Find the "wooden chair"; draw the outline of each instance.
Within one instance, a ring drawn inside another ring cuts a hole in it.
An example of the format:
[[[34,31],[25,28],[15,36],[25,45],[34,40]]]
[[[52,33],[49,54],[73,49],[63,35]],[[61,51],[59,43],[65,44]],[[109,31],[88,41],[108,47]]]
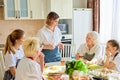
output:
[[[75,44],[64,44],[64,49],[59,51],[61,52],[61,58],[64,59],[72,59],[70,58],[75,57],[75,51],[76,47]]]

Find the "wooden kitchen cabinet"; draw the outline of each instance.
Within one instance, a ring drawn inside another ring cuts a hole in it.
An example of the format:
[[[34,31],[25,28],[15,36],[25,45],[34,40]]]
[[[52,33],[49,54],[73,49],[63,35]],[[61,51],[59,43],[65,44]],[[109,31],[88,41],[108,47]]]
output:
[[[53,11],[57,13],[58,15],[59,13],[60,18],[63,19],[72,19],[72,14],[73,4],[73,0],[47,0],[46,5],[47,3],[46,7],[47,5],[46,10],[47,8],[46,13],[46,17],[47,15],[50,11]]]
[[[30,17],[30,6],[29,8],[30,4],[29,6],[29,0],[4,0],[5,8],[4,12],[5,10],[5,19],[29,19]]]
[[[11,19],[9,20],[13,19],[14,20],[25,19],[43,19],[44,17],[44,11],[43,7],[44,9],[43,5],[44,5],[42,0],[4,0],[5,6],[6,4],[5,9],[5,19],[7,20]]]
[[[63,19],[72,19],[72,14],[73,4],[73,0],[4,0],[5,7],[4,8],[4,16],[5,20],[14,19],[12,20],[27,19],[46,19],[46,17],[50,11],[55,11],[58,15],[59,13],[60,18]]]
[[[0,0],[0,20],[3,20],[4,18],[4,5],[3,0]]]
[[[45,10],[44,5],[44,0],[30,0],[30,15],[31,19],[45,19],[44,10]]]
[[[1,6],[0,8],[0,20],[3,20],[4,18],[4,10]]]

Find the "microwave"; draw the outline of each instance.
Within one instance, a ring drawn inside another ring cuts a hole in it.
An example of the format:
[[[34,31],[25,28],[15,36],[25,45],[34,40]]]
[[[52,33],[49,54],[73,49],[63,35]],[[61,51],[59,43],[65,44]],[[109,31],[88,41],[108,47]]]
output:
[[[59,28],[62,34],[67,34],[68,33],[68,29],[67,24],[58,24],[58,28]]]

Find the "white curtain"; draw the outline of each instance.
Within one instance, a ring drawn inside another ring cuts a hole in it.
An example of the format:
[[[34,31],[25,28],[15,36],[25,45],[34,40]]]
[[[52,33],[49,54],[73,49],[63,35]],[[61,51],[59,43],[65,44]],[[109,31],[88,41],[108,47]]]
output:
[[[115,39],[119,41],[120,41],[120,35],[119,37],[120,33],[120,0],[101,0],[100,5],[100,31],[101,41],[102,43],[106,43],[107,41],[111,39]]]

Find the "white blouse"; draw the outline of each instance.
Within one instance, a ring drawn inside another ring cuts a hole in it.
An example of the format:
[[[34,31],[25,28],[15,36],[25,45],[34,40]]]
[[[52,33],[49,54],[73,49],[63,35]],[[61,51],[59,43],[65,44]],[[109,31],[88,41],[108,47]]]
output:
[[[41,80],[42,78],[42,74],[40,66],[37,62],[31,59],[27,58],[23,58],[19,63],[16,71],[15,80]]]
[[[114,59],[114,61],[112,56],[111,58],[110,56],[110,61],[113,61],[113,62],[115,65],[116,66],[112,69],[118,70],[116,71],[120,71],[120,53],[118,53],[118,54]]]
[[[7,52],[4,57],[5,59],[5,69],[6,71],[9,70],[9,67],[16,66],[16,63],[18,59],[22,59],[24,56],[24,54],[22,46],[20,46],[18,50],[15,50],[15,54],[11,53],[13,52],[9,53]]]
[[[47,45],[51,44],[55,46],[58,45],[59,42],[61,42],[62,35],[59,28],[56,26],[54,32],[53,32],[45,26],[43,28],[38,31],[37,35],[40,39],[40,43],[43,44]]]
[[[92,60],[96,59],[100,61],[103,59],[102,56],[102,47],[100,45],[96,45],[94,46],[89,50],[86,43],[82,44],[81,44],[77,51],[77,53],[78,53],[82,56],[84,56],[86,54],[84,53],[93,54],[95,53],[95,55],[93,59],[90,61],[94,61]]]

